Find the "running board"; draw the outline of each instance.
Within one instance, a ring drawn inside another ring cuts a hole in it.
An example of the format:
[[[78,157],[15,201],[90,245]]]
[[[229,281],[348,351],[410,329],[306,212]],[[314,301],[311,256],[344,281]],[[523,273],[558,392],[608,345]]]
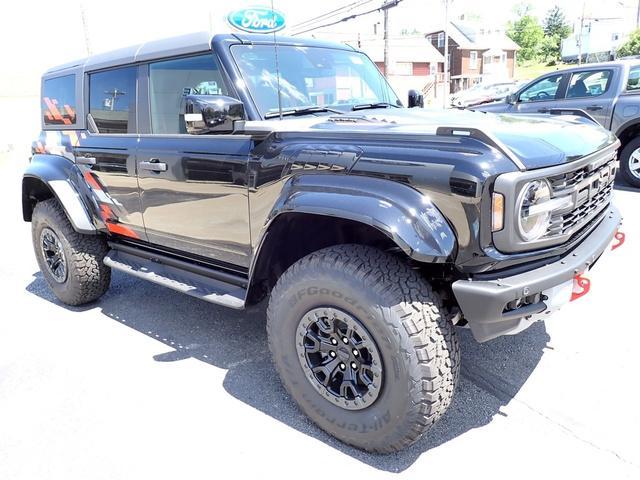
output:
[[[244,309],[247,290],[241,286],[232,284],[215,278],[164,263],[158,258],[151,259],[138,255],[118,250],[112,250],[104,257],[104,264],[112,268],[149,281],[181,292],[206,301],[236,309]]]

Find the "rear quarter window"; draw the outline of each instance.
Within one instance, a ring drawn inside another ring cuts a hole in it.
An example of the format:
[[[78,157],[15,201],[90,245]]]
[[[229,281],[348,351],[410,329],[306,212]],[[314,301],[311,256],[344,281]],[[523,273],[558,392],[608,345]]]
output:
[[[626,87],[627,91],[640,91],[640,65],[637,65],[630,68],[627,80],[627,85]]]
[[[43,84],[42,99],[42,105],[43,123],[47,126],[70,126],[76,124],[76,106],[75,83],[75,75],[68,75],[46,79]]]

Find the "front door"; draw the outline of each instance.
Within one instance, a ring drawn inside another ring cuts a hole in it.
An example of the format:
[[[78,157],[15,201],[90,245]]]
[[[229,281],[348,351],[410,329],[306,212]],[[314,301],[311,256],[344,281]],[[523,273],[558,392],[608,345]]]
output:
[[[518,94],[515,105],[509,111],[520,113],[548,113],[549,109],[558,107],[556,99],[562,95],[563,73],[557,73],[545,77],[527,87]]]
[[[230,134],[186,135],[184,122],[180,117],[180,105],[184,93],[211,94],[228,94],[228,88],[215,57],[211,52],[206,54],[150,63],[147,67],[148,113],[148,133],[141,134],[137,154],[137,165],[143,215],[148,240],[153,244],[206,258],[222,264],[246,268],[250,265],[251,251],[249,228],[247,173],[249,153],[252,147],[251,136]]]
[[[88,111],[93,119],[97,131],[83,133],[81,142],[74,149],[76,160],[82,171],[85,179],[91,186],[98,202],[100,215],[110,233],[135,239],[146,240],[146,236],[143,223],[136,170],[136,151],[137,145],[136,122],[136,87],[137,67],[131,66],[88,74],[89,104]]]

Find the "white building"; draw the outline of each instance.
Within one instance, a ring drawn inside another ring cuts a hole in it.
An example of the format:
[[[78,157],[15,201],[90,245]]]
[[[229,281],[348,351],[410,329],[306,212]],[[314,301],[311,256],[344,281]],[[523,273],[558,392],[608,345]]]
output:
[[[564,62],[577,61],[581,47],[582,59],[585,62],[595,62],[606,61],[614,59],[618,48],[628,39],[628,35],[625,30],[624,19],[612,18],[611,19],[604,18],[600,19],[585,19],[582,30],[582,35],[580,35],[580,21],[574,27],[574,33],[562,41],[561,48],[561,57]]]

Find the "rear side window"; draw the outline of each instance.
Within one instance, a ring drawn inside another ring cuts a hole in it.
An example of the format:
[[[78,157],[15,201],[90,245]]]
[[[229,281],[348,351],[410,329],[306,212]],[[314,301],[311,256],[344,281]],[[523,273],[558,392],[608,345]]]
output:
[[[136,133],[135,111],[136,91],[136,67],[126,67],[107,71],[89,74],[89,112],[93,118],[98,129],[99,133]]]
[[[603,94],[608,90],[609,82],[611,75],[611,70],[591,70],[593,71],[576,72],[572,74],[566,97],[569,98],[577,98],[598,96]]]
[[[183,97],[190,94],[205,95],[227,95],[228,93],[224,83],[222,73],[214,56],[209,52],[208,54],[199,56],[151,63],[149,68],[151,128],[153,134],[173,134],[186,133],[184,121],[180,119],[180,108]]]
[[[638,65],[630,68],[630,69],[627,81],[627,91],[633,91],[640,90],[640,65]]]
[[[75,75],[68,75],[45,80],[43,85],[42,104],[43,120],[45,125],[50,126],[68,126],[75,125],[76,121]]]

